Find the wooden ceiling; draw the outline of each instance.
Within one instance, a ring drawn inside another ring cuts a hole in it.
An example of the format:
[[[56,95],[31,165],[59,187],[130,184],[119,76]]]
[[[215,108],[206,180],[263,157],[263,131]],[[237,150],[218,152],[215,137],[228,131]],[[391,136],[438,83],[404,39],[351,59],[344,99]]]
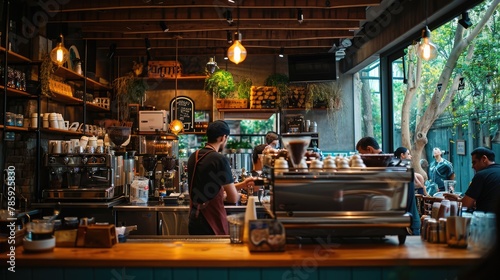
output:
[[[133,56],[144,55],[148,39],[151,48],[150,52],[153,56],[175,53],[176,42],[184,54],[220,54],[229,47],[228,38],[239,29],[242,34],[242,42],[249,54],[278,54],[283,47],[285,54],[310,53],[321,53],[338,50],[343,40],[354,38],[367,17],[367,9],[378,7],[383,0],[278,0],[239,0],[235,1],[219,0],[181,0],[173,1],[151,0],[111,0],[81,1],[69,1],[57,10],[53,8],[49,26],[66,25],[68,32],[74,32],[80,38],[95,42],[97,49],[108,50],[112,44],[116,45],[115,56]],[[303,13],[303,22],[298,21],[299,8]],[[170,29],[165,33],[161,27],[161,21]],[[227,21],[227,12],[232,14],[232,23]]]

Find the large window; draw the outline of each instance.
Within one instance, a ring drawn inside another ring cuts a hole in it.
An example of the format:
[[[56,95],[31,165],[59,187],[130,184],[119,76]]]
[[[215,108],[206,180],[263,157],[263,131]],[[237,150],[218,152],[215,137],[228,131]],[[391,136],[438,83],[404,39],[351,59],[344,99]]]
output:
[[[359,95],[360,104],[359,109],[361,118],[357,118],[360,121],[359,126],[361,129],[361,137],[367,136],[371,136],[381,142],[382,136],[381,102],[380,93],[381,90],[380,85],[380,62],[377,60],[356,74],[357,79],[356,84],[357,84],[356,91]]]

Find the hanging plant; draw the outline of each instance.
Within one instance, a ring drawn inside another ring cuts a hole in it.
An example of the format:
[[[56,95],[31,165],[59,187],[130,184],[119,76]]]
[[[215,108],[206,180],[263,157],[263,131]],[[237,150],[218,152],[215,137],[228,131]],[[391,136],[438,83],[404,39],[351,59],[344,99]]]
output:
[[[313,109],[315,104],[322,103],[326,105],[327,110],[332,111],[336,111],[342,109],[342,89],[339,82],[335,81],[330,82],[324,82],[310,83],[307,85],[307,89],[306,110]]]
[[[114,80],[112,84],[115,91],[117,101],[118,105],[118,116],[119,120],[125,121],[129,119],[129,113],[128,106],[129,104],[140,103],[144,97],[146,92],[148,88],[147,83],[141,78],[134,76],[131,72],[128,75],[120,77]]]
[[[220,69],[219,69],[205,79],[204,90],[211,94],[216,98],[230,98],[235,90],[235,86],[232,74],[230,72]]]

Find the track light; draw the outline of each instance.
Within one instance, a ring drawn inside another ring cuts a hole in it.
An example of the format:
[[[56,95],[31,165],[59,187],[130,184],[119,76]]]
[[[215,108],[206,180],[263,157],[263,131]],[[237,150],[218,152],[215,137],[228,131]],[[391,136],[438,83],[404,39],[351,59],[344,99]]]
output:
[[[282,58],[284,57],[284,47],[281,47],[280,50],[279,57]]]
[[[232,12],[230,10],[226,10],[224,13],[224,15],[226,16],[226,20],[230,26],[231,24],[232,26],[233,21]]]
[[[149,38],[146,37],[145,39],[145,43],[146,49],[147,51],[151,50],[151,46]]]
[[[227,55],[227,53],[228,49],[226,47],[224,50],[224,60],[228,60],[229,59]]]
[[[463,12],[461,16],[461,19],[458,20],[458,23],[464,27],[466,29],[467,29],[472,26],[472,23],[469,17],[468,12]]]
[[[297,19],[299,23],[302,23],[304,19],[303,12],[301,8],[298,8],[297,13]]]
[[[423,59],[427,61],[433,59],[437,57],[437,47],[430,41],[431,33],[427,25],[422,31],[422,42],[419,43],[418,51],[418,55]]]
[[[228,44],[232,44],[233,43],[233,39],[232,32],[228,30],[227,33],[227,42]]]
[[[167,26],[166,22],[162,21],[159,23],[162,31],[164,32],[168,32],[169,30],[168,26]]]

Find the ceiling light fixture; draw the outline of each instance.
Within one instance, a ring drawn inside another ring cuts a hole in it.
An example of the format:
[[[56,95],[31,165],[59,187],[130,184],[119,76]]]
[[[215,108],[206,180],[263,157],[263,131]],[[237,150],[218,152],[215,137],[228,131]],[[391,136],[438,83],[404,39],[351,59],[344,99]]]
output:
[[[232,44],[233,42],[232,32],[228,30],[227,31],[227,42],[228,44]]]
[[[183,122],[178,119],[178,102],[177,98],[178,80],[178,69],[177,65],[178,61],[178,39],[180,38],[176,38],[176,46],[175,61],[176,65],[174,66],[175,82],[175,95],[174,99],[175,105],[175,119],[170,122],[169,126],[170,132],[176,135],[177,135],[183,131],[184,127],[184,126]]]
[[[151,50],[151,46],[149,38],[146,37],[145,39],[145,43],[146,49],[147,51]]]
[[[297,11],[297,19],[299,23],[299,24],[303,22],[304,18],[302,9],[300,8],[298,8]]]
[[[461,19],[458,20],[458,23],[464,27],[466,29],[467,29],[472,26],[472,23],[469,17],[468,12],[463,12],[461,16]]]
[[[428,27],[427,22],[427,17],[426,19],[426,25],[424,29],[422,31],[422,39],[419,44],[417,51],[418,56],[423,59],[427,61],[434,59],[437,57],[437,47],[432,43],[430,39],[431,37],[431,33]],[[428,0],[425,1],[425,4],[426,16],[428,12],[427,10]]]
[[[168,26],[167,26],[166,22],[162,21],[160,21],[160,24],[159,22],[162,31],[164,32],[168,32],[169,30]]]
[[[427,25],[425,27],[422,31],[422,40],[419,44],[418,51],[418,55],[423,59],[427,61],[434,59],[437,57],[437,47],[432,43],[430,39],[431,37],[431,33]]]
[[[59,66],[61,66],[65,63],[66,63],[69,58],[69,51],[65,48],[64,43],[64,38],[62,34],[60,34],[60,39],[58,44],[57,45],[50,53],[51,60]]]
[[[279,57],[282,58],[284,57],[284,47],[281,47],[280,50]]]
[[[236,64],[238,64],[242,62],[246,59],[247,52],[243,45],[241,43],[242,34],[239,31],[239,24],[240,18],[239,5],[238,3],[237,10],[237,31],[236,31],[233,45],[229,48],[227,53],[229,60]]]

